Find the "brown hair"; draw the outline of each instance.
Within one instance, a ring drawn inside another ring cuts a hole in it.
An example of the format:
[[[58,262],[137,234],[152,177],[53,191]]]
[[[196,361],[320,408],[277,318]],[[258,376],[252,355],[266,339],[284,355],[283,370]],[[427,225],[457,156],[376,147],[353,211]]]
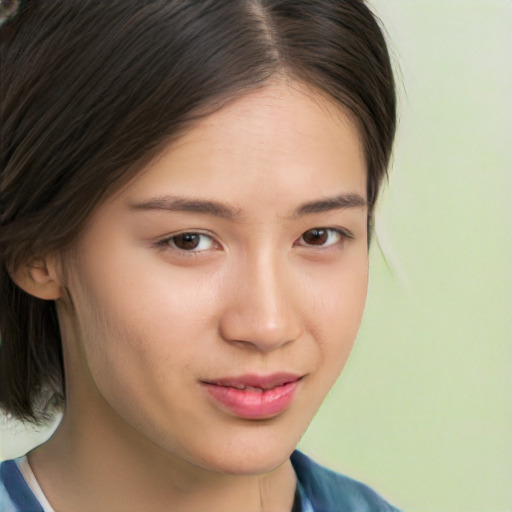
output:
[[[386,42],[375,18],[362,0],[104,0],[22,0],[19,11],[0,28],[1,81],[0,146],[0,404],[17,417],[37,421],[44,417],[37,404],[51,396],[59,403],[64,403],[64,374],[59,328],[53,301],[44,301],[28,295],[14,284],[8,271],[48,253],[59,253],[72,245],[94,208],[133,174],[136,163],[198,119],[236,97],[261,86],[278,73],[315,87],[350,111],[358,122],[367,162],[367,198],[370,206],[369,227],[376,197],[388,164],[395,130],[396,112],[394,83]]]

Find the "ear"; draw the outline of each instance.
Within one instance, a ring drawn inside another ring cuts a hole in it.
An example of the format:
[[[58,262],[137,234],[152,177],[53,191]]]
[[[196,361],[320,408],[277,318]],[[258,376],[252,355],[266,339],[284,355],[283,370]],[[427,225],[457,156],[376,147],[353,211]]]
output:
[[[62,288],[57,269],[57,261],[53,258],[42,260],[35,260],[28,264],[18,267],[18,269],[10,273],[11,279],[22,289],[29,294],[41,299],[48,300],[58,300],[62,295]]]

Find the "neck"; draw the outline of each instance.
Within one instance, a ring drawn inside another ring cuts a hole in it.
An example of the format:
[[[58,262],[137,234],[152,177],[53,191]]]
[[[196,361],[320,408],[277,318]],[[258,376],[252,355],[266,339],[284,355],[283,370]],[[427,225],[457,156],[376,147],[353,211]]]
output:
[[[67,410],[61,424],[54,435],[47,443],[30,454],[29,461],[37,479],[49,502],[56,511],[77,512],[96,510],[108,510],[114,512],[160,512],[164,511],[197,512],[238,512],[242,510],[249,512],[289,512],[292,506],[296,483],[295,474],[289,459],[268,473],[257,475],[233,475],[216,473],[195,465],[180,457],[165,451],[145,438],[141,439],[135,430],[125,424],[107,428],[103,415],[88,411],[86,415],[76,415]]]

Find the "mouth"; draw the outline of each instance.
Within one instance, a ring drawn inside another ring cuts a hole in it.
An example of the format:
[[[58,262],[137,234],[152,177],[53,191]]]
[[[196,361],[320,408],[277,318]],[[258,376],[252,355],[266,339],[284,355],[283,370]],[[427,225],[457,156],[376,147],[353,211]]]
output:
[[[304,376],[290,373],[277,373],[268,375],[245,375],[237,377],[230,377],[201,382],[214,405],[223,411],[245,419],[268,419],[282,413],[291,405],[296,391],[301,381]]]

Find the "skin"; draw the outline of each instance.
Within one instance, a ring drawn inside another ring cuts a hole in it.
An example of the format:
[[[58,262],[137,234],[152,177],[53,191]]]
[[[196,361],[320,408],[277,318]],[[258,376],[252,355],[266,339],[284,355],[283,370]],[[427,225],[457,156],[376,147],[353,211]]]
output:
[[[292,83],[278,82],[238,99],[201,122],[147,165],[130,184],[98,207],[74,249],[66,275],[52,258],[32,267],[20,282],[32,294],[56,300],[65,356],[67,405],[62,424],[50,441],[30,454],[28,459],[45,494],[56,511],[160,511],[290,511],[297,479],[288,458],[345,364],[357,334],[365,303],[368,276],[366,182],[366,167],[357,129],[347,114],[314,91]],[[278,415],[256,420],[242,419],[218,406],[206,393],[200,381],[250,373],[265,374],[283,371],[303,375],[291,405]],[[231,210],[231,218],[208,212],[156,209],[176,197],[215,201]],[[347,194],[360,197],[362,204],[343,207],[325,204],[325,199]],[[171,237],[184,232],[201,233],[196,250],[183,250],[182,239]],[[322,202],[324,211],[302,211],[305,204]],[[312,236],[312,228],[328,228],[324,238]]]

